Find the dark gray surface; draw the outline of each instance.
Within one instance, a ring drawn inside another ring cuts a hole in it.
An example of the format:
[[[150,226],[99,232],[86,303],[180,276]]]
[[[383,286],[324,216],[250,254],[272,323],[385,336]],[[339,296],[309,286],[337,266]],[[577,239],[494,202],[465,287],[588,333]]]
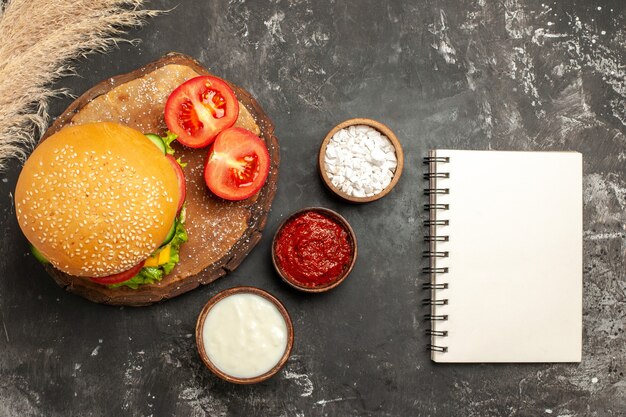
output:
[[[486,1],[305,1],[235,1],[185,2],[131,34],[143,41],[136,47],[125,45],[105,56],[92,56],[77,63],[78,75],[59,83],[78,95],[103,78],[132,70],[173,49],[196,57],[212,71],[251,91],[275,122],[282,155],[279,187],[263,240],[236,272],[208,286],[167,302],[147,308],[116,308],[93,304],[58,288],[29,253],[13,216],[12,193],[19,170],[17,163],[0,176],[0,210],[0,416],[254,416],[626,416],[626,278],[626,152],[625,11],[623,1],[562,4],[526,0]],[[421,157],[432,147],[527,150],[577,150],[584,154],[584,344],[581,364],[434,365],[425,349],[421,283],[426,279],[420,274],[422,242]],[[270,291],[285,303],[294,320],[296,341],[292,357],[280,375],[257,386],[233,386],[214,378],[198,359],[192,334],[200,307],[217,291],[240,284],[255,285]],[[282,284],[271,268],[269,249],[272,233],[284,216],[302,207],[317,205],[338,210],[350,221],[358,236],[360,257],[352,274],[343,285],[325,295],[302,295]],[[360,207],[343,204],[324,191],[314,165],[319,144],[328,130],[343,119],[362,116],[388,123],[403,144],[406,157],[405,173],[396,189],[383,200]],[[59,114],[71,100],[59,99],[52,102],[52,114]],[[172,4],[161,0],[151,7],[166,8]]]

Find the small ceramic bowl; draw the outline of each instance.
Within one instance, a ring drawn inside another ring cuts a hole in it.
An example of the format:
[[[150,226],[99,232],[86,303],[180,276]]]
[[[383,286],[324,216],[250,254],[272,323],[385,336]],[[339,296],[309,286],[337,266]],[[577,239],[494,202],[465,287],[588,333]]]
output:
[[[335,211],[326,208],[318,207],[308,207],[297,211],[291,215],[280,224],[274,236],[272,243],[272,261],[275,268],[282,280],[294,288],[305,292],[314,293],[319,293],[328,291],[336,287],[342,283],[351,272],[357,259],[357,242],[355,233],[345,218]],[[286,224],[291,220],[306,212],[316,212],[331,218],[344,228],[348,234],[348,241],[352,249],[352,255],[350,261],[339,276],[332,281],[324,285],[311,287],[303,285],[288,275],[283,269],[277,257],[275,249],[277,240]]]
[[[320,148],[318,160],[318,168],[324,184],[335,194],[345,201],[356,203],[365,203],[377,200],[385,196],[394,188],[401,176],[404,163],[403,149],[395,134],[385,125],[372,119],[362,118],[353,118],[345,121],[337,125],[327,134],[322,143]],[[397,159],[397,166],[393,177],[388,186],[379,193],[369,197],[355,197],[348,194],[333,185],[325,169],[325,155],[327,146],[331,138],[340,130],[354,125],[365,125],[377,130],[382,134],[387,137],[394,147]]]
[[[228,382],[238,384],[252,384],[264,381],[276,374],[285,364],[290,356],[294,341],[294,333],[292,321],[286,309],[281,302],[269,293],[256,287],[242,286],[238,286],[222,291],[210,299],[203,308],[198,318],[196,326],[196,339],[197,349],[203,362],[211,372],[220,378]],[[248,293],[257,295],[262,297],[274,304],[284,319],[287,327],[287,345],[284,354],[276,365],[266,373],[255,377],[247,378],[242,378],[234,377],[223,372],[212,363],[208,356],[204,347],[203,336],[203,329],[205,320],[209,312],[213,306],[223,299],[232,295],[241,293]]]

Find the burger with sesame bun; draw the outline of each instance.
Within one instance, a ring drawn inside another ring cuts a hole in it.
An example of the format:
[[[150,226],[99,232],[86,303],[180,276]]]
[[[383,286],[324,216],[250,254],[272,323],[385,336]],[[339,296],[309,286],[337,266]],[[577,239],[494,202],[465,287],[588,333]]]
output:
[[[77,279],[87,279],[103,285],[136,288],[143,284],[151,284],[159,281],[172,270],[179,260],[179,247],[188,239],[184,227],[185,180],[180,160],[175,159],[170,144],[176,136],[163,137],[143,133],[120,124],[103,122],[65,127],[41,143],[27,160],[19,177],[15,193],[15,206],[18,222],[38,259]]]

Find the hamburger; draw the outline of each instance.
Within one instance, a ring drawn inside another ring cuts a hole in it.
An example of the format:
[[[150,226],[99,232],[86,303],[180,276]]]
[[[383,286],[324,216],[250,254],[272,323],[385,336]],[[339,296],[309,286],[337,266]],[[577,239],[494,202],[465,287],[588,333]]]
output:
[[[107,277],[79,277],[67,273],[54,266],[42,255],[43,267],[57,285],[65,290],[94,302],[114,305],[143,306],[170,299],[212,282],[237,268],[250,252],[260,241],[276,191],[280,157],[280,148],[272,120],[250,93],[243,88],[228,82],[239,104],[239,114],[233,128],[244,128],[258,136],[265,144],[270,155],[271,167],[263,188],[250,198],[236,201],[224,200],[207,187],[206,172],[208,148],[194,148],[185,146],[179,135],[172,144],[176,158],[185,161],[186,195],[184,206],[176,219],[185,220],[176,230],[169,256],[166,250],[159,252],[164,259],[168,257],[171,262],[163,263],[158,257],[150,256],[134,279],[115,284],[100,284],[93,279],[108,281]],[[99,122],[118,123],[144,133],[154,132],[164,137],[153,137],[160,148],[167,142],[167,155],[172,154],[168,144],[175,136],[169,133],[164,111],[169,96],[185,82],[199,76],[213,75],[193,58],[177,53],[170,53],[155,61],[147,64],[131,72],[108,78],[88,89],[57,117],[42,137],[40,147],[54,135],[69,127]],[[135,164],[142,156],[137,154],[130,162]],[[261,177],[260,169],[252,171],[254,177]],[[230,152],[241,147],[221,147]],[[229,158],[212,162],[229,162]],[[221,164],[212,168],[223,168]],[[160,281],[151,283],[162,276]],[[222,145],[230,143],[222,140]]]
[[[175,159],[170,144],[177,136],[146,135],[132,128],[117,123],[100,122],[66,127],[41,142],[25,163],[17,183],[15,194],[15,208],[18,222],[37,259],[77,279],[87,279],[102,285],[136,288],[143,284],[151,284],[159,281],[172,270],[179,260],[179,248],[188,239],[184,227],[185,180],[180,161]]]

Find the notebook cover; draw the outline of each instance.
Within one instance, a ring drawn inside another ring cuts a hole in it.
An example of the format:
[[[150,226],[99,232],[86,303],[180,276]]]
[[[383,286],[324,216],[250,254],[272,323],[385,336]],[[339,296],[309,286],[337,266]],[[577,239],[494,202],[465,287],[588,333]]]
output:
[[[581,361],[582,327],[582,154],[573,152],[520,152],[436,150],[430,156],[449,157],[449,163],[435,163],[436,172],[450,172],[450,177],[436,179],[436,189],[449,189],[449,193],[435,196],[437,204],[449,204],[449,210],[437,211],[437,219],[449,219],[449,225],[433,227],[436,235],[449,236],[449,241],[436,243],[436,250],[449,252],[446,258],[433,258],[435,267],[448,267],[448,273],[437,275],[435,281],[448,283],[448,289],[433,290],[432,298],[447,300],[447,305],[433,306],[433,313],[447,316],[447,320],[432,322],[434,330],[447,331],[447,337],[432,337],[432,344],[446,347],[446,352],[432,352],[432,360],[439,362],[577,362]]]

